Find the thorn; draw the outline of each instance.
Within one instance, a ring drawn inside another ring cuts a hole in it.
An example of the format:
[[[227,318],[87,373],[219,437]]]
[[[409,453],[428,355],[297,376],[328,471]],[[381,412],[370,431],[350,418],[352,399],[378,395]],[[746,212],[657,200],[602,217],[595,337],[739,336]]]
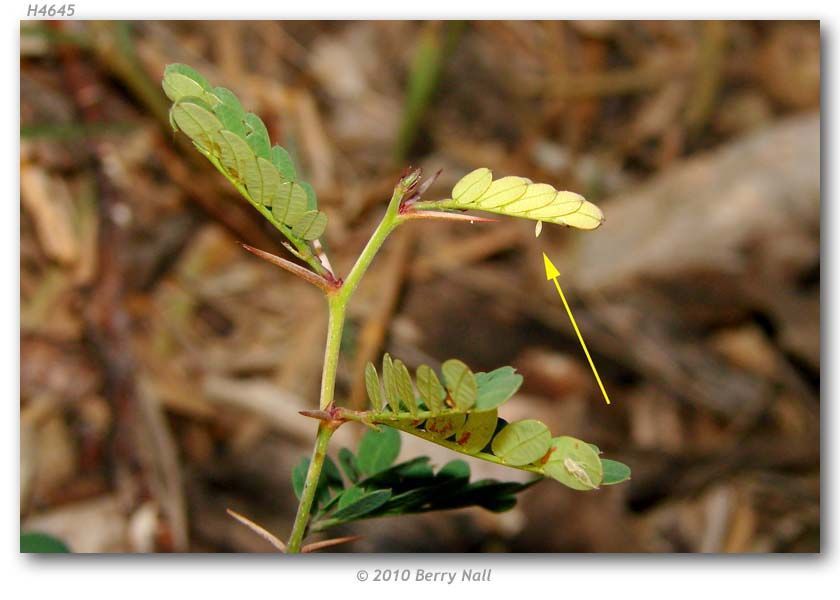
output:
[[[497,219],[476,216],[467,214],[438,211],[414,210],[408,210],[401,214],[402,218],[407,220],[412,219],[416,219],[439,220],[467,222],[473,223],[477,222],[484,223],[496,222]]]
[[[557,278],[560,274],[556,267],[545,253],[543,253],[545,271],[547,280],[553,280]]]
[[[314,285],[326,293],[333,292],[336,286],[323,277],[306,268],[287,260],[251,246],[240,242],[240,244],[244,249],[258,257],[285,270]]]
[[[297,412],[303,416],[315,419],[325,421],[330,421],[334,419],[331,414],[325,411],[321,410],[302,410]]]
[[[281,552],[285,553],[287,550],[286,544],[274,535],[261,526],[255,523],[246,517],[228,508],[226,512],[237,521],[250,529],[264,539],[270,543]]]
[[[308,553],[345,543],[356,541],[364,537],[360,535],[353,535],[342,537],[329,539],[308,544],[302,547],[301,552],[304,553]]]

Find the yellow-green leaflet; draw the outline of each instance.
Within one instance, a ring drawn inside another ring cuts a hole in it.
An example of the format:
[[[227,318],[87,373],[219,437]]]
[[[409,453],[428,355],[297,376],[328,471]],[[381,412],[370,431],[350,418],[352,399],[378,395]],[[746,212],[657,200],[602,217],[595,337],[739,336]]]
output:
[[[292,233],[305,240],[313,240],[319,238],[323,233],[326,227],[327,219],[324,212],[312,210],[302,214],[292,227]],[[306,194],[304,190],[304,198],[306,198]]]
[[[424,425],[425,430],[437,441],[443,441],[450,437],[458,430],[462,427],[466,419],[466,415],[462,413],[455,413],[429,418]]]
[[[446,392],[434,371],[427,365],[420,365],[416,371],[416,385],[421,398],[428,409],[434,414],[438,414],[444,410],[445,406],[444,401],[446,397]]]
[[[481,168],[473,171],[462,178],[453,188],[452,198],[430,204],[445,208],[472,209],[510,216],[570,226],[582,229],[595,229],[603,222],[603,214],[599,208],[574,192],[558,191],[548,184],[531,182],[524,178],[511,176],[493,180],[489,169]]]
[[[273,215],[278,221],[292,226],[300,220],[305,211],[307,199],[305,191],[299,184],[286,181],[279,185],[277,196],[272,205],[272,211]]]
[[[395,388],[399,399],[402,403],[414,417],[417,413],[417,403],[415,397],[410,375],[405,365],[401,360],[398,359],[393,362],[394,372]]]
[[[457,409],[461,411],[468,411],[475,403],[478,389],[474,374],[471,371],[468,366],[461,361],[456,359],[450,359],[443,363],[442,368],[442,372],[445,382],[446,387]]]
[[[245,183],[249,193],[254,201],[271,208],[272,203],[278,194],[282,180],[278,171],[269,161],[262,157],[257,157],[256,162],[257,168],[246,172]]]
[[[602,481],[603,475],[603,466],[600,458],[592,446],[578,439],[568,436],[562,436],[551,439],[550,454],[543,468],[545,474],[573,489],[584,491],[598,488]]]
[[[532,463],[542,457],[548,452],[551,442],[551,434],[549,430],[541,421],[529,419],[508,424],[494,438],[492,444],[492,452],[507,464],[514,466],[519,466]]]
[[[204,150],[216,155],[219,151],[215,149],[214,138],[222,128],[222,124],[207,106],[197,99],[187,99],[173,106],[170,115],[173,124]]]
[[[471,455],[480,452],[490,441],[493,437],[497,422],[497,410],[482,412],[474,412],[469,414],[462,426],[455,430],[454,442],[461,447],[461,451]]]
[[[381,412],[384,406],[380,381],[376,370],[374,366],[371,362],[368,362],[365,369],[365,380],[366,390],[372,405],[375,411]]]
[[[393,361],[387,352],[383,357],[382,368],[383,384],[387,401],[392,411],[395,413],[400,413],[399,391],[397,388],[395,371]]]

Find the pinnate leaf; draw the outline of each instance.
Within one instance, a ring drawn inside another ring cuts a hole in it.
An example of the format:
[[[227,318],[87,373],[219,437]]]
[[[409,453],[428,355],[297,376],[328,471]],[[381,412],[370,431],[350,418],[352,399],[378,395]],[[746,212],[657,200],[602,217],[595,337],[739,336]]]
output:
[[[474,209],[510,216],[554,223],[584,229],[595,229],[603,222],[603,214],[597,206],[587,201],[578,194],[566,191],[558,191],[548,184],[536,183],[521,177],[510,176],[492,180],[492,174],[487,168],[480,168],[466,175],[454,186],[451,199],[427,204],[441,208]]]

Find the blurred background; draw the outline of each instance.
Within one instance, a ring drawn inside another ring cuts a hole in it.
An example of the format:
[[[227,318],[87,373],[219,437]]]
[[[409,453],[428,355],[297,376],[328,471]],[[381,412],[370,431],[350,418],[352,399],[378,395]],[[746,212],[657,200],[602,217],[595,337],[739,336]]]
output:
[[[78,552],[259,552],[272,547],[224,514],[229,506],[285,538],[297,508],[289,481],[292,466],[310,450],[315,424],[296,411],[316,406],[326,322],[320,292],[240,249],[238,240],[282,256],[281,238],[170,126],[159,82],[166,63],[185,62],[238,94],[247,108],[263,116],[273,139],[291,150],[331,220],[324,241],[339,272],[344,275],[380,217],[404,166],[443,172],[426,198],[442,198],[463,174],[479,166],[580,192],[603,208],[607,223],[592,233],[547,225],[537,240],[532,222],[462,225],[421,222],[402,228],[390,239],[352,303],[338,378],[339,403],[363,406],[362,366],[387,350],[413,367],[458,356],[477,371],[511,363],[525,375],[525,385],[501,416],[541,418],[554,432],[584,438],[634,469],[630,483],[584,494],[545,481],[523,493],[515,510],[500,515],[473,509],[356,524],[341,531],[365,537],[336,551],[814,552],[820,549],[820,257],[820,30],[818,22],[137,22],[21,23],[20,413],[22,530],[52,533]],[[550,254],[613,403],[604,404],[554,287],[545,281],[541,252]],[[402,459],[429,453],[438,466],[456,456],[403,435]],[[331,449],[354,447],[362,429],[349,424],[340,430]],[[474,477],[512,478],[509,470],[475,461]]]

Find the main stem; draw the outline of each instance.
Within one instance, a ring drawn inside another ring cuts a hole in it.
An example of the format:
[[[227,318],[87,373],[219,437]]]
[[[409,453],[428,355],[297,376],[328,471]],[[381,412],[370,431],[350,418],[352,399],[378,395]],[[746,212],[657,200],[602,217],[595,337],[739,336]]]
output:
[[[404,191],[399,185],[392,197],[385,215],[357,260],[347,278],[337,290],[327,294],[329,317],[320,395],[320,410],[329,412],[334,406],[334,393],[343,327],[346,315],[346,306],[368,268],[387,237],[400,223],[398,206]],[[314,447],[292,531],[287,546],[287,553],[299,553],[308,524],[326,454],[329,441],[337,425],[323,421],[319,425]]]
[[[287,546],[287,553],[299,553],[308,523],[310,513],[317,489],[323,464],[326,457],[328,444],[335,428],[324,422],[320,422],[318,430],[312,456],[301,496],[295,521]]]

